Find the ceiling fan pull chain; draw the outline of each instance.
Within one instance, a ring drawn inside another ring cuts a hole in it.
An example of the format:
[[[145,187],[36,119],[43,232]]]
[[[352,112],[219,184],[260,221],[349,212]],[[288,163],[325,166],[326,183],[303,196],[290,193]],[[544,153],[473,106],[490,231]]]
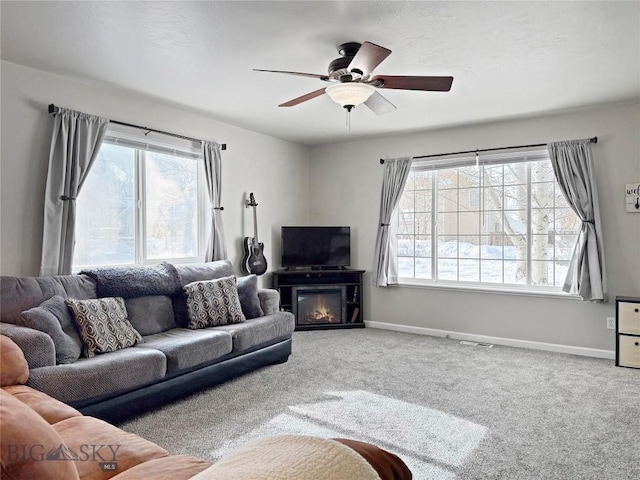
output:
[[[350,132],[350,111],[345,109],[346,115],[346,123],[347,131]]]

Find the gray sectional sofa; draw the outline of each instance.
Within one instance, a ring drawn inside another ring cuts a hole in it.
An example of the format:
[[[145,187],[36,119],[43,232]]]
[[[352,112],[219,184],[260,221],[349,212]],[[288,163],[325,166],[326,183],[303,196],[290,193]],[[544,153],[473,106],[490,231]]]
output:
[[[286,362],[291,352],[291,337],[295,324],[293,314],[279,310],[279,297],[276,290],[258,289],[254,276],[253,285],[243,286],[243,277],[238,278],[238,291],[243,309],[253,310],[245,322],[193,330],[185,328],[188,321],[186,300],[182,287],[194,281],[207,280],[235,275],[228,260],[201,264],[148,266],[121,275],[116,268],[111,270],[112,278],[102,278],[91,271],[75,275],[44,277],[0,277],[0,333],[9,337],[22,349],[29,364],[30,374],[27,384],[79,409],[82,413],[115,422],[211,385],[217,384],[269,364]],[[143,342],[123,349],[87,358],[79,354],[79,336],[63,318],[66,312],[58,313],[59,325],[52,322],[44,326],[27,322],[24,312],[41,306],[47,300],[54,305],[56,299],[74,298],[81,300],[119,295],[124,298],[130,323],[142,336]]]

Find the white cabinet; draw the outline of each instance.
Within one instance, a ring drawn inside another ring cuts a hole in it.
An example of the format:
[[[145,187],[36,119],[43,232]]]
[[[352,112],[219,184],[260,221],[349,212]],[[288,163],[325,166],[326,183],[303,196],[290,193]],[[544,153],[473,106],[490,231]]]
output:
[[[616,365],[625,367],[636,368],[640,368],[640,298],[636,297],[616,297]]]

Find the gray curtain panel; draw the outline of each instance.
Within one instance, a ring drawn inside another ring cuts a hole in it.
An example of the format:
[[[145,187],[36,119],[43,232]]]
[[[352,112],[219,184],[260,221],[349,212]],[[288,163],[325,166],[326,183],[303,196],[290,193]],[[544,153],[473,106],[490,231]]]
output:
[[[568,272],[563,287],[563,291],[579,295],[582,299],[594,301],[605,301],[607,293],[603,240],[596,184],[594,176],[591,143],[589,139],[549,143],[548,148],[555,175],[561,190],[570,205],[582,222],[580,234],[572,256]]]
[[[76,198],[91,167],[97,156],[110,120],[62,108],[54,118],[54,124],[49,159],[49,164],[45,194],[42,258],[40,275],[70,274],[71,270],[75,237]]]
[[[219,144],[211,142],[203,141],[202,145],[207,185],[211,208],[211,226],[205,254],[205,261],[223,260],[227,258],[227,254],[224,236],[224,232],[221,211],[221,183],[222,179],[221,168],[221,148]]]
[[[389,262],[391,261],[389,232],[391,219],[393,212],[397,206],[411,168],[412,158],[407,157],[398,159],[385,160],[384,174],[382,188],[380,207],[379,223],[374,254],[375,254],[373,270],[372,283],[375,286],[388,286],[388,276]]]

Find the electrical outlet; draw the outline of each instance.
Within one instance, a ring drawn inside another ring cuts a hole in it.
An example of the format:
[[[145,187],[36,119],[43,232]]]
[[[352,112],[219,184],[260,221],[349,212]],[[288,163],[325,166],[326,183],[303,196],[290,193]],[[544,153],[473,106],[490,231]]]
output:
[[[615,318],[613,317],[607,317],[606,320],[606,325],[607,329],[615,329]]]

